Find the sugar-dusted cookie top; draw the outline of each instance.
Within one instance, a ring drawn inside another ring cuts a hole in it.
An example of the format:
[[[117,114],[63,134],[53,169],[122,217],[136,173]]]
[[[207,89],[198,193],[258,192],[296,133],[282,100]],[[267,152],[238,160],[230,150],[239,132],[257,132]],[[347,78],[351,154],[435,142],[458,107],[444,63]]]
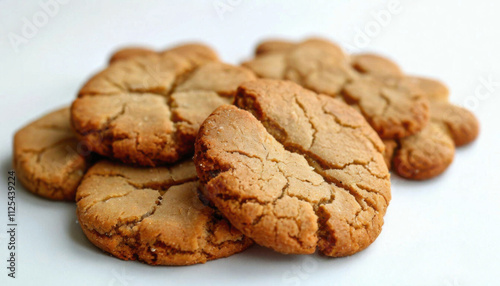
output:
[[[291,82],[272,80],[258,80],[240,85],[235,103],[238,107],[226,105],[218,108],[202,125],[196,142],[195,163],[201,182],[205,185],[204,194],[228,219],[232,224],[259,244],[284,253],[313,253],[316,249],[328,256],[344,256],[353,254],[369,246],[381,231],[384,215],[391,197],[389,174],[382,155],[384,148],[383,143],[361,115],[347,105],[330,97],[316,94]]]
[[[245,68],[228,65],[217,61],[214,53],[206,47],[193,44],[174,48],[160,53],[141,53],[116,60],[105,69],[90,79],[81,89],[78,97],[73,103],[71,111],[73,126],[80,137],[97,153],[129,163],[152,166],[175,162],[193,153],[194,143],[198,128],[204,118],[210,114],[215,108],[225,103],[231,103],[237,87],[241,82],[254,79],[254,74]]]
[[[182,162],[170,167],[142,168],[123,165],[106,161],[101,161],[89,170],[78,189],[77,198],[77,213],[82,229],[91,242],[100,248],[119,258],[127,260],[136,260],[155,265],[190,265],[228,256],[246,249],[252,242],[235,229],[213,209],[203,204],[198,197],[198,178],[192,161]]]
[[[71,127],[69,108],[67,107],[52,112],[38,119],[19,130],[14,136],[13,165],[20,181],[29,191],[46,198],[54,200],[74,200],[77,187],[86,171],[92,163],[92,156],[85,146],[79,142]]]

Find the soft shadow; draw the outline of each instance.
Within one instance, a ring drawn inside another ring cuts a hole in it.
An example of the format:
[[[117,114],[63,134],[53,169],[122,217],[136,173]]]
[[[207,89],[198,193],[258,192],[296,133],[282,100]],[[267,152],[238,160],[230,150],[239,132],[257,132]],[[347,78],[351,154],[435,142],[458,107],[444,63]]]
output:
[[[429,189],[428,187],[433,185],[439,182],[446,181],[448,174],[448,169],[441,174],[433,178],[428,179],[424,180],[413,180],[405,178],[400,176],[395,172],[391,170],[391,190],[395,190],[401,187],[409,187],[412,192],[419,191],[424,191]]]
[[[288,263],[297,261],[298,262],[303,259],[304,255],[290,254],[283,254],[276,252],[269,248],[263,247],[258,245],[254,245],[249,249],[238,255],[246,256],[260,263],[267,263],[271,264],[276,263],[282,263],[286,262]],[[313,259],[323,260],[327,260],[329,259],[317,252],[311,255],[315,258]]]

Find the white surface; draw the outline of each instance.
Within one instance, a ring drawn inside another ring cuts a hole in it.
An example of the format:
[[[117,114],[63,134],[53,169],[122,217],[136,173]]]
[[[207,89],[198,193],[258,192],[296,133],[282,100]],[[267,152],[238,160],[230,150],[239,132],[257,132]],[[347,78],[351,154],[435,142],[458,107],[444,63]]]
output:
[[[1,97],[0,186],[0,285],[145,285],[159,282],[163,285],[191,284],[198,282],[216,285],[260,285],[264,284],[319,285],[500,285],[500,263],[500,200],[498,166],[500,159],[500,85],[495,86],[489,96],[476,95],[476,89],[482,94],[487,90],[481,87],[482,78],[500,82],[499,59],[500,1],[401,1],[402,12],[392,15],[389,22],[370,38],[368,46],[359,49],[356,45],[355,36],[357,29],[364,29],[373,19],[373,13],[386,8],[388,1],[328,1],[280,2],[239,0],[205,1],[86,1],[69,1],[30,39],[15,50],[9,39],[10,32],[22,35],[23,18],[31,19],[42,9],[36,1],[1,0],[0,5],[0,93]],[[385,219],[384,229],[376,242],[365,251],[347,258],[331,259],[318,256],[286,256],[258,247],[229,258],[189,267],[152,267],[136,262],[121,261],[103,253],[89,243],[75,222],[75,206],[71,203],[50,202],[30,194],[18,186],[18,268],[16,280],[7,277],[6,261],[8,253],[5,229],[7,217],[6,194],[6,175],[11,166],[11,141],[15,130],[52,109],[70,103],[86,78],[104,66],[111,51],[120,46],[135,43],[160,48],[188,40],[200,40],[213,46],[227,62],[237,63],[250,56],[256,42],[271,35],[299,39],[310,35],[321,35],[349,46],[351,50],[371,50],[390,55],[409,73],[426,75],[442,79],[451,87],[453,103],[464,105],[475,100],[477,104],[472,108],[480,120],[482,129],[479,139],[471,145],[458,150],[453,164],[443,176],[424,182],[412,182],[393,177],[392,200]],[[219,2],[235,4],[231,10],[219,15],[213,6]]]

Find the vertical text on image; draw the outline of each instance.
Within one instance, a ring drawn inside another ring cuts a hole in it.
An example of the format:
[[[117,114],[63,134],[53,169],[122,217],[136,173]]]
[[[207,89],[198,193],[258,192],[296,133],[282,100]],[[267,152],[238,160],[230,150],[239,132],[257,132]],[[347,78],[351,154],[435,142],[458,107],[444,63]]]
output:
[[[8,242],[7,245],[8,253],[7,264],[8,276],[12,278],[16,278],[17,258],[16,251],[17,253],[17,246],[16,242],[17,236],[16,206],[16,178],[14,170],[10,170],[7,175],[7,228],[7,238]]]

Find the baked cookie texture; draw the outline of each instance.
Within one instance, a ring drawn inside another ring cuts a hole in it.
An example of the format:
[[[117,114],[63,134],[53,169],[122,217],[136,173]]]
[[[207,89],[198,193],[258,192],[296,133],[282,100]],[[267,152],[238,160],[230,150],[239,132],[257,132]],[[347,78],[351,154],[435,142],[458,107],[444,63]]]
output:
[[[417,133],[425,127],[429,120],[429,103],[427,98],[405,81],[396,76],[391,76],[391,80],[379,80],[381,72],[376,75],[369,73],[361,73],[373,69],[385,71],[390,69],[394,73],[401,73],[396,65],[380,68],[385,62],[376,56],[354,57],[352,61],[337,45],[322,39],[309,39],[299,43],[289,43],[285,44],[275,40],[261,43],[257,48],[255,58],[242,64],[252,70],[261,78],[284,79],[293,81],[312,91],[334,97],[342,97],[344,101],[361,112],[382,139],[398,139]],[[385,76],[389,76],[386,72]]]
[[[71,108],[72,125],[81,139],[87,143],[94,152],[127,163],[148,166],[153,166],[176,162],[193,153],[195,137],[200,124],[214,109],[222,104],[232,102],[237,86],[241,83],[255,78],[254,74],[245,68],[228,65],[217,61],[217,57],[213,51],[205,46],[197,44],[182,45],[160,53],[153,53],[147,50],[121,50],[112,57],[112,62],[108,67],[91,78],[81,89]]]
[[[444,172],[453,160],[456,146],[468,144],[477,138],[479,130],[479,124],[475,116],[469,111],[448,102],[449,94],[448,88],[437,80],[405,75],[397,64],[382,56],[374,54],[363,54],[345,55],[338,46],[321,39],[310,39],[300,43],[279,40],[264,41],[257,46],[255,58],[242,64],[252,70],[260,77],[264,78],[292,80],[311,90],[338,98],[353,107],[362,114],[383,140],[386,146],[384,156],[389,167],[393,165],[397,173],[405,178],[422,180],[434,177]]]
[[[80,144],[70,125],[70,117],[69,106],[52,112],[34,121],[15,133],[13,145],[13,165],[19,180],[26,188],[33,193],[52,200],[59,200],[74,201],[77,187],[87,170],[93,162],[93,155]]]
[[[403,75],[395,63],[388,59],[380,56],[376,56],[376,61],[369,60],[374,56],[361,54],[353,56],[357,61],[362,63],[362,71],[380,77],[389,76],[390,81],[394,77],[400,77],[399,81],[417,90],[429,100],[430,114],[430,123],[421,131],[411,136],[400,139],[396,141],[392,140],[384,141],[386,148],[386,160],[390,168],[392,160],[394,169],[400,176],[410,179],[424,180],[432,178],[444,172],[453,161],[456,147],[465,145],[475,140],[479,132],[479,122],[472,112],[449,102],[449,89],[439,81],[427,78]]]
[[[325,255],[334,257],[351,255],[366,248],[376,239],[382,228],[384,215],[390,200],[390,176],[382,154],[384,146],[381,140],[360,114],[345,104],[330,97],[309,91],[292,82],[273,80],[258,80],[242,84],[239,88],[235,102],[238,107],[227,105],[219,107],[202,124],[196,141],[195,162],[198,174],[203,185],[204,194],[236,228],[259,244],[283,253],[308,254],[318,250]]]
[[[104,160],[99,162],[88,171],[78,189],[77,196],[77,216],[84,233],[93,244],[119,258],[126,260],[137,260],[154,265],[189,265],[229,256],[245,249],[251,245],[252,241],[230,225],[227,220],[221,217],[216,210],[204,205],[198,198],[198,180],[192,159],[169,167],[144,168],[128,166]]]

